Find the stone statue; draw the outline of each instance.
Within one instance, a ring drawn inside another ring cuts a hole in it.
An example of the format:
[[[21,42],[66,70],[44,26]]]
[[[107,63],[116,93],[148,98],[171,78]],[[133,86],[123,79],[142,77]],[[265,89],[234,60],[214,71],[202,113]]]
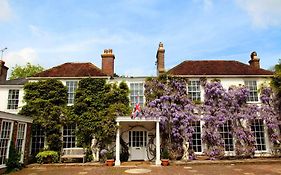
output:
[[[182,160],[186,160],[185,161],[189,160],[189,141],[185,139],[183,141],[183,151],[184,151],[183,155]]]
[[[95,137],[94,135],[93,138],[91,142],[91,147],[93,159],[93,161],[97,162],[98,160],[99,162],[99,146]]]

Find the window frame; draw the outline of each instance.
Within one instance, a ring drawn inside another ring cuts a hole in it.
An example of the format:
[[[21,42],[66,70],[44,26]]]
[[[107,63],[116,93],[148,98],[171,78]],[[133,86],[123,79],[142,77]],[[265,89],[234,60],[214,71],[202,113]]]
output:
[[[67,88],[67,105],[73,105],[75,100],[76,90],[77,90],[79,81],[77,80],[67,80],[66,82],[65,80],[65,85]]]
[[[247,102],[254,103],[260,102],[259,101],[258,85],[258,84],[257,80],[252,80],[248,79],[250,80],[244,80],[244,84],[247,89],[248,89],[250,93],[248,97],[247,98]]]
[[[30,154],[34,156],[43,149],[44,149],[45,145],[46,136],[45,134],[45,130],[39,125],[33,125],[32,128],[31,135],[30,153]],[[35,136],[33,132],[36,132],[36,134]],[[33,127],[36,127],[35,130]],[[34,141],[35,139],[36,137],[36,141]],[[36,147],[33,146],[36,145]],[[39,142],[38,141],[39,139]],[[39,147],[38,145],[39,144]]]
[[[194,132],[192,134],[191,148],[195,151],[193,152],[197,154],[201,154],[203,153],[203,149],[202,134],[202,121],[200,120],[196,121],[195,121],[191,123],[192,128],[193,126]],[[201,144],[199,145],[197,144],[198,142],[199,140]],[[199,151],[197,150],[201,149],[201,151]],[[199,131],[197,130],[198,128],[199,130]],[[194,143],[195,140],[195,145]]]
[[[148,142],[147,140],[148,138],[148,133],[147,131],[139,130],[131,130],[133,131],[129,131],[129,138],[128,136],[129,141],[128,143],[129,147],[146,147]]]
[[[251,121],[251,125],[250,126],[252,132],[253,132],[255,139],[256,143],[255,144],[255,148],[256,148],[255,152],[266,152],[267,150],[266,136],[265,125],[264,120],[260,119],[255,119]],[[260,127],[258,128],[262,130],[258,130],[257,129],[257,128],[255,127]],[[258,135],[257,133],[261,134],[259,135],[261,136],[256,136]],[[260,147],[261,147],[261,149],[257,149]],[[257,122],[259,125],[256,125]],[[261,123],[263,125],[260,125]]]
[[[68,125],[64,125],[62,128],[62,147],[65,148],[73,148],[77,147],[77,138],[75,134],[76,128],[77,130],[77,125],[75,124],[70,124]],[[74,144],[74,147],[70,146],[72,147],[65,147],[69,144],[68,142],[68,138],[72,138],[70,143],[71,145]],[[73,125],[75,125],[75,126],[74,130],[73,128],[68,129],[70,128],[68,127]],[[64,130],[65,132],[65,127],[67,127],[67,135],[63,134],[65,133]],[[74,138],[74,143],[73,140],[73,136]],[[73,133],[70,132],[75,132]],[[66,137],[66,142],[65,140]]]
[[[224,142],[223,144],[224,148],[224,151],[227,152],[234,152],[235,150],[235,143],[234,145],[235,141],[233,135],[231,131],[231,121],[227,120],[229,121],[226,121],[223,125],[219,126],[219,132]]]
[[[138,102],[142,108],[143,107],[144,107],[145,102],[144,89],[144,84],[146,83],[142,82],[130,82],[129,85],[130,92],[129,96],[130,102],[131,107],[134,107],[137,103]],[[137,85],[138,85],[138,89],[135,88],[136,86]],[[139,96],[139,102],[137,99]],[[132,88],[132,84],[133,86],[134,88]]]
[[[16,148],[18,152],[19,154],[20,152],[20,162],[23,162],[25,149],[26,137],[27,127],[27,123],[19,122],[18,123],[17,133],[16,142]],[[23,125],[24,127],[24,129],[22,133],[23,133],[23,138],[20,138],[22,140],[21,145],[21,150],[19,150],[19,146],[18,144],[19,142],[19,137],[20,125]]]
[[[201,88],[201,84],[200,80],[194,80],[190,79],[192,80],[188,80],[187,87],[187,92],[189,97],[192,101],[196,101],[201,102],[202,100]]]
[[[17,110],[19,106],[19,89],[9,89],[8,94],[7,105],[7,109],[10,110]]]
[[[9,120],[2,120],[1,124],[0,137],[0,145],[4,147],[0,147],[0,150],[5,149],[6,149],[5,154],[1,155],[0,156],[0,167],[3,166],[5,166],[5,161],[8,159],[9,155],[9,151],[12,138],[13,130],[13,128],[14,122]],[[5,130],[3,129],[4,123],[5,122],[10,123],[10,127],[9,130],[6,130],[9,128],[7,128],[5,126]],[[3,134],[4,136],[6,131],[7,134],[7,132],[8,131],[9,131],[9,136],[7,135],[8,137],[9,138],[5,137],[7,138],[2,138]],[[2,144],[2,140],[5,140],[8,141]],[[5,132],[4,133],[2,133],[4,130]],[[2,161],[1,158],[4,158]],[[1,150],[0,153],[2,152]],[[7,145],[4,145],[5,144]]]

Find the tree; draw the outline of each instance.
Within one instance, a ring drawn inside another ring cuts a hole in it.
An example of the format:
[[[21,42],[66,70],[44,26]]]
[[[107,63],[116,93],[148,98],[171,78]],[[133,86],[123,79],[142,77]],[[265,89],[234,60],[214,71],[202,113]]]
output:
[[[19,113],[23,115],[29,116],[33,118],[33,124],[41,126],[44,129],[47,140],[48,149],[60,152],[62,143],[61,138],[61,130],[62,126],[66,119],[67,92],[67,88],[58,80],[54,79],[50,79],[42,81],[34,82],[30,82],[24,85],[25,94],[24,99],[26,103],[22,108]]]
[[[185,139],[191,141],[194,130],[192,126],[192,122],[200,119],[194,114],[195,107],[187,96],[186,83],[187,82],[183,79],[174,78],[163,75],[161,77],[148,79],[145,84],[145,96],[148,101],[147,107],[144,110],[144,115],[147,117],[160,117],[160,125],[161,141],[164,146],[169,150],[170,156],[174,159],[179,157],[182,153],[182,143]]]
[[[28,62],[25,66],[21,66],[17,65],[14,67],[12,67],[12,70],[10,78],[12,81],[12,79],[23,78],[29,77],[35,75],[35,74],[40,72],[44,70],[44,68],[39,65],[32,65],[32,64]]]
[[[78,130],[77,132],[78,140],[78,144],[84,147],[90,147],[91,141],[94,135],[101,147],[104,148],[106,144],[111,143],[115,136],[116,131],[117,127],[115,122],[116,116],[123,116],[129,114],[129,90],[125,82],[121,82],[119,85],[115,84],[107,84],[105,79],[99,79],[87,78],[80,81],[78,87],[76,94],[75,101],[73,108],[73,114],[76,121]]]

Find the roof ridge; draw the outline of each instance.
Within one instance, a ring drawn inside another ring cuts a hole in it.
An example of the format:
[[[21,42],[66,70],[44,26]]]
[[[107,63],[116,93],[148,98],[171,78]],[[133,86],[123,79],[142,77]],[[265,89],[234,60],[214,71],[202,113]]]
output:
[[[234,62],[232,61],[237,62],[243,63],[242,62],[235,60],[186,60],[182,62],[187,62],[191,61],[195,62],[204,61],[213,61],[211,62],[215,61],[228,62]]]
[[[199,74],[206,75],[236,75],[240,74],[251,75],[272,75],[273,73],[272,71],[266,70],[262,68],[255,68],[248,64],[235,60],[184,60],[184,61],[177,65],[171,68],[168,72],[169,73],[177,75],[201,75]]]
[[[64,77],[64,76],[68,77],[71,76],[75,77],[84,76],[87,74],[87,76],[106,76],[106,75],[102,70],[102,69],[98,67],[94,64],[91,62],[67,62],[56,66],[52,67],[48,69],[38,73],[33,76],[36,77],[50,77],[54,76],[55,77],[60,76]]]

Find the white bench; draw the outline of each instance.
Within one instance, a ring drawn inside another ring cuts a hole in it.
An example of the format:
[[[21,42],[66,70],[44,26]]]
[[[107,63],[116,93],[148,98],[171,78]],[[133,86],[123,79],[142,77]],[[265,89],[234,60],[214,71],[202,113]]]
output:
[[[61,162],[64,159],[69,159],[82,158],[83,160],[83,164],[85,161],[85,155],[86,157],[85,150],[82,148],[64,148],[62,152],[61,158]]]

